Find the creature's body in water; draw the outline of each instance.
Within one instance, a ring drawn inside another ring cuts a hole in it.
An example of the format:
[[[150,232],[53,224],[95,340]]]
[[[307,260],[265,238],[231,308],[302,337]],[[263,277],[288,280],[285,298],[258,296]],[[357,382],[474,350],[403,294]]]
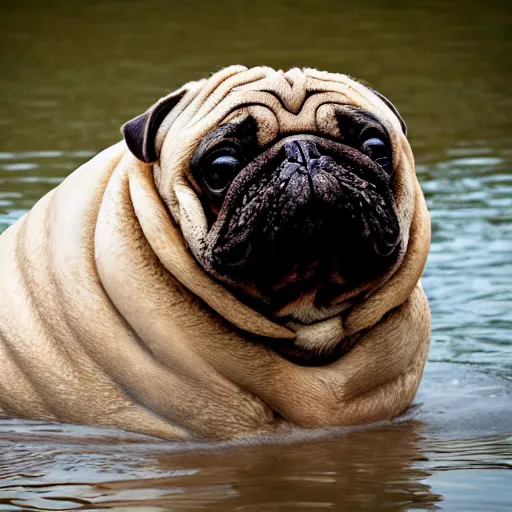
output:
[[[343,75],[325,73],[310,69],[283,71],[235,66],[220,71],[208,79],[187,84],[123,126],[124,140],[85,163],[0,237],[0,417],[22,417],[118,427],[172,439],[210,438],[225,439],[271,432],[284,422],[310,428],[359,424],[394,417],[409,407],[419,384],[429,345],[429,309],[420,281],[430,242],[430,225],[403,122],[393,105],[382,95]]]

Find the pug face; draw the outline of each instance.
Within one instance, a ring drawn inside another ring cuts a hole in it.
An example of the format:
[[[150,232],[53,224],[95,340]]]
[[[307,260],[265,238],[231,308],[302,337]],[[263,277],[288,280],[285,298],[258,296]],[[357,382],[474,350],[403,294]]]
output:
[[[198,193],[207,216],[209,227],[200,258],[209,272],[230,287],[260,303],[273,314],[292,313],[291,304],[308,301],[311,309],[324,310],[362,290],[394,266],[401,252],[401,238],[393,191],[393,170],[391,148],[385,128],[369,112],[359,109],[347,108],[339,122],[347,128],[337,140],[328,138],[323,134],[300,133],[277,138],[264,148],[257,145],[258,121],[249,116],[240,122],[222,125],[203,139],[191,162],[191,170],[199,187]]]
[[[412,157],[405,136],[405,126],[393,106],[382,96],[345,76],[295,69],[285,73],[265,68],[233,70],[217,76],[184,91],[153,137],[147,127],[148,119],[143,120],[148,154],[155,148],[155,182],[195,257],[206,272],[231,290],[245,302],[269,316],[307,323],[315,322],[337,315],[381,286],[399,267],[407,247],[412,189],[410,177]]]

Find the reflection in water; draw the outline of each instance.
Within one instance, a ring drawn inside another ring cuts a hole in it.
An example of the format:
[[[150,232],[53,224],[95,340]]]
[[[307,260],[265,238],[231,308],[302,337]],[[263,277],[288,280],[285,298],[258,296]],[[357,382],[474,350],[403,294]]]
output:
[[[0,422],[0,510],[129,509],[136,503],[144,510],[189,510],[203,507],[215,510],[412,510],[508,511],[512,502],[512,217],[512,98],[509,81],[512,71],[512,9],[503,1],[487,0],[484,9],[478,2],[405,1],[356,3],[319,0],[236,2],[229,1],[133,2],[58,0],[43,2],[21,0],[4,5],[0,22],[0,231],[4,230],[68,174],[96,152],[120,139],[119,126],[175,87],[231,63],[266,64],[280,68],[306,65],[361,77],[391,98],[407,121],[418,172],[432,216],[433,244],[423,282],[432,308],[433,330],[430,358],[416,404],[402,422],[363,430],[343,431],[330,438],[298,440],[291,444],[237,447],[180,447],[120,432],[12,421]]]
[[[76,426],[51,435],[40,432],[21,449],[5,457],[5,464],[11,467],[12,476],[5,475],[3,496],[19,506],[72,508],[78,505],[125,506],[136,503],[175,510],[188,510],[207,505],[209,510],[293,510],[297,509],[318,510],[343,506],[350,510],[372,510],[383,502],[390,511],[417,508],[434,511],[441,497],[431,492],[430,486],[423,481],[431,474],[422,467],[424,459],[420,423],[410,421],[399,425],[346,432],[333,438],[278,446],[264,445],[222,449],[212,454],[212,447],[190,447],[184,452],[166,443],[155,445],[139,443],[105,444],[60,444],[44,456],[38,455],[38,446],[54,444],[60,436],[71,436]],[[26,502],[15,490],[21,485],[29,491]],[[97,476],[96,482],[87,483],[93,467]],[[60,500],[67,496],[68,507]]]
[[[512,388],[507,380],[500,381],[476,372],[468,374],[456,366],[432,363],[429,367],[416,406],[400,421],[357,429],[341,429],[328,435],[299,432],[275,445],[266,443],[243,446],[168,443],[145,436],[91,427],[51,425],[38,422],[0,421],[0,503],[39,510],[104,508],[143,505],[145,510],[193,510],[203,507],[213,510],[351,510],[436,510],[446,499],[458,503],[466,498],[461,486],[473,489],[472,503],[480,510],[507,510],[511,499],[512,439],[510,428],[512,413]],[[493,496],[486,495],[481,479],[484,470],[495,487]]]

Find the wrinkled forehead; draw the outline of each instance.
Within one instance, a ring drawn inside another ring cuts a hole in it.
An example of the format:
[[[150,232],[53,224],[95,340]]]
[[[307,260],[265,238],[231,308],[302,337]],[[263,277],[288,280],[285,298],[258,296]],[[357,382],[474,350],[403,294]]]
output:
[[[263,144],[280,134],[321,131],[329,133],[336,130],[334,117],[337,111],[345,106],[357,107],[372,114],[392,133],[402,131],[399,119],[383,100],[369,88],[345,75],[322,72],[316,70],[294,68],[286,72],[265,67],[248,69],[233,66],[214,75],[204,83],[201,91],[187,109],[191,113],[185,121],[188,127],[200,128],[200,124],[207,130],[219,125],[249,116],[258,123],[260,140]]]

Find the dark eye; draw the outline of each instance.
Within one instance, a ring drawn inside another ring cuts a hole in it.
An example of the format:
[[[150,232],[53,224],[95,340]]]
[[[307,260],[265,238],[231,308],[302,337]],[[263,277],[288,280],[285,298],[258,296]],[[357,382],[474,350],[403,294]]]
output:
[[[364,141],[360,148],[361,152],[362,152],[368,156],[385,170],[389,174],[391,174],[392,168],[391,156],[389,148],[387,144],[381,139],[377,137],[373,137]]]
[[[242,165],[241,161],[233,154],[231,154],[216,152],[209,161],[203,168],[203,180],[210,192],[216,195],[220,195],[223,194],[241,169]]]

